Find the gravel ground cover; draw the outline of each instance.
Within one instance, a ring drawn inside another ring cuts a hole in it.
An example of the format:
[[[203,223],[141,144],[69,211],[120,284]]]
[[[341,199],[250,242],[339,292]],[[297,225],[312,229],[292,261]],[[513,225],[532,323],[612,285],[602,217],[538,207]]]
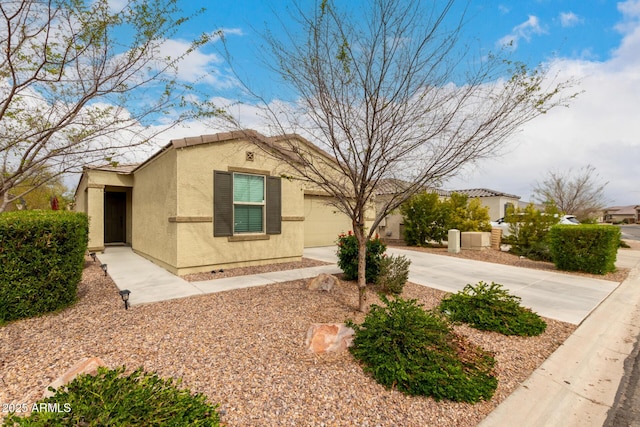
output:
[[[211,402],[220,404],[223,422],[229,426],[427,426],[474,426],[512,392],[573,332],[575,326],[548,319],[548,330],[537,338],[508,337],[495,333],[481,332],[462,326],[455,327],[472,342],[494,353],[499,386],[492,400],[474,405],[407,396],[384,388],[367,376],[349,353],[319,356],[308,353],[304,345],[306,332],[312,323],[339,322],[349,319],[360,322],[365,316],[357,311],[357,292],[355,282],[344,282],[330,293],[306,290],[303,280],[131,307],[126,312],[113,283],[89,257],[79,289],[79,301],[74,306],[55,314],[13,322],[0,328],[0,403],[31,404],[40,398],[46,386],[84,357],[100,357],[111,367],[126,365],[129,370],[141,366],[164,377],[182,378],[184,386],[207,395]],[[427,308],[437,305],[445,293],[440,291],[408,283],[402,296],[417,299]],[[377,295],[368,293],[368,303],[378,303]]]

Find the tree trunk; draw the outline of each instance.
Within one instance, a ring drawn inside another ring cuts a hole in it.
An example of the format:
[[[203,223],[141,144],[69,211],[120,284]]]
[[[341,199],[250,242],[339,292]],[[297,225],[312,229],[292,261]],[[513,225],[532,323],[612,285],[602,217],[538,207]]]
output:
[[[367,239],[362,228],[355,228],[354,233],[358,242],[358,281],[359,303],[358,310],[362,312],[366,312],[366,243]]]

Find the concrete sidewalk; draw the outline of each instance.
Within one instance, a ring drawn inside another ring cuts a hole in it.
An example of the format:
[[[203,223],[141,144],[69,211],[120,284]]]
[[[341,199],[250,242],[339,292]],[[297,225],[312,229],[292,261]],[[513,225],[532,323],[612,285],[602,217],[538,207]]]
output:
[[[618,267],[632,268],[630,275],[606,300],[595,309],[569,338],[523,383],[479,425],[483,427],[505,426],[534,427],[565,427],[602,426],[607,418],[607,413],[614,404],[619,384],[624,374],[624,363],[632,351],[636,340],[640,333],[640,251],[619,251]]]
[[[233,277],[197,282],[189,282],[171,273],[150,261],[134,253],[130,247],[120,246],[111,246],[106,248],[104,253],[98,255],[100,262],[108,264],[108,273],[120,291],[125,288],[131,291],[129,302],[133,305],[150,303],[242,288],[266,285],[276,283],[313,277],[321,273],[332,274],[342,272],[336,265],[332,265],[243,276]]]

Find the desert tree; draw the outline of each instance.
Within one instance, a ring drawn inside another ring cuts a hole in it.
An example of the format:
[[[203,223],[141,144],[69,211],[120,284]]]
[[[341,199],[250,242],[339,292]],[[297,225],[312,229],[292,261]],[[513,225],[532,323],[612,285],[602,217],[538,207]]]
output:
[[[317,151],[295,138],[277,138],[278,150],[268,151],[293,168],[297,176],[333,197],[335,205],[350,218],[359,246],[359,309],[365,309],[365,257],[366,243],[382,219],[416,192],[435,186],[459,172],[465,164],[496,155],[498,149],[523,124],[554,107],[565,104],[570,97],[564,94],[570,82],[554,82],[542,67],[531,70],[524,65],[490,53],[475,56],[464,40],[465,13],[454,12],[454,1],[434,2],[394,0],[375,0],[358,3],[323,0],[309,11],[298,5],[293,8],[290,19],[281,19],[277,26],[284,26],[284,35],[265,30],[265,61],[279,77],[293,100],[287,103],[271,101],[255,93],[273,130],[279,134],[301,134],[329,155],[319,156]],[[377,209],[373,221],[365,222],[377,190],[382,182],[393,183],[394,190]]]
[[[216,34],[202,34],[183,51],[168,57],[162,45],[192,17],[179,17],[180,7],[177,0],[127,0],[120,9],[113,9],[114,2],[106,0],[8,0],[0,3],[0,213],[11,203],[50,180],[91,163],[113,161],[130,148],[146,143],[160,132],[190,118],[218,113],[214,105],[201,99],[192,87],[182,84],[177,77],[177,67],[183,58],[210,40]],[[154,127],[149,124],[160,121],[166,126]]]
[[[587,221],[591,219],[601,210],[605,207],[607,201],[604,190],[608,182],[603,181],[593,165],[587,165],[577,169],[572,168],[566,169],[556,169],[548,171],[545,177],[541,182],[537,182],[533,190],[535,200],[541,203],[553,203],[562,213],[575,215],[580,221]]]

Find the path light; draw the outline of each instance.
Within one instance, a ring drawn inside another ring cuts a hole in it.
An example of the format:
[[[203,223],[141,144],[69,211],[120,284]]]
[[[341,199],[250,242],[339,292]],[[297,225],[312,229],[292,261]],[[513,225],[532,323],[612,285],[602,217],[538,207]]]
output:
[[[94,252],[93,252],[89,253],[89,254],[93,260],[94,264],[96,260],[96,253]]]
[[[101,264],[101,266],[100,266],[104,272],[104,275],[107,276],[107,264]]]
[[[125,289],[120,291],[119,292],[119,293],[121,297],[125,304],[125,309],[128,310],[128,304],[129,296],[131,292],[127,289]]]

